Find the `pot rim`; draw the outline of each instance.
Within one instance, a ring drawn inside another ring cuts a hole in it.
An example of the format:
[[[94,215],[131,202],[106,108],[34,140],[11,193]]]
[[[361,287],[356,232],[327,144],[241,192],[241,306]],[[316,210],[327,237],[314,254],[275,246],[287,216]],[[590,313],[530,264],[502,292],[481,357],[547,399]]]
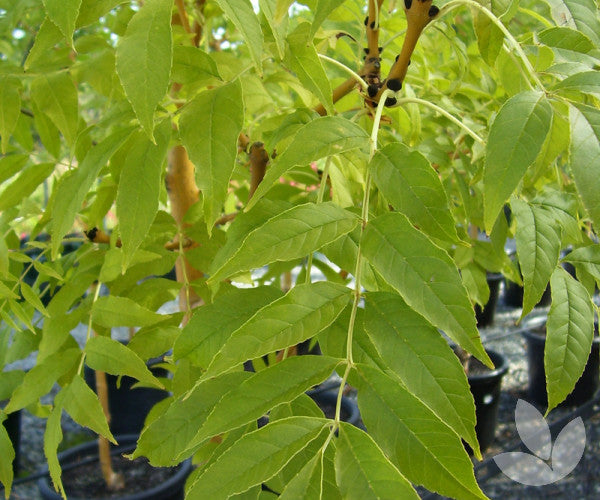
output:
[[[139,500],[141,494],[152,495],[147,498],[153,498],[158,493],[171,490],[178,482],[184,485],[185,479],[192,469],[191,459],[187,459],[180,463],[181,467],[170,477],[162,483],[154,487],[135,494],[130,494],[114,497],[97,497],[93,499],[69,496],[69,500]],[[84,451],[97,449],[97,440],[92,440],[75,446],[64,451],[58,454],[58,460],[61,465],[68,463],[70,458]],[[51,485],[48,466],[46,465],[40,471],[47,473],[37,481],[38,487],[41,493],[45,494],[46,498],[50,498],[54,495],[58,499],[62,499]],[[120,447],[136,443],[139,435],[135,434],[124,434],[114,436]]]
[[[477,381],[489,379],[497,377],[503,377],[508,371],[509,365],[505,356],[496,351],[490,349],[486,349],[486,353],[487,353],[494,363],[496,369],[485,372],[469,375],[467,377],[469,381]]]
[[[546,339],[545,328],[547,320],[547,316],[539,316],[523,321],[523,328],[520,332],[522,336],[529,340],[537,341],[544,344]],[[599,328],[598,321],[594,321],[594,335],[592,340],[592,344],[600,344],[600,336],[598,333]],[[536,330],[544,329],[544,334],[536,332]]]

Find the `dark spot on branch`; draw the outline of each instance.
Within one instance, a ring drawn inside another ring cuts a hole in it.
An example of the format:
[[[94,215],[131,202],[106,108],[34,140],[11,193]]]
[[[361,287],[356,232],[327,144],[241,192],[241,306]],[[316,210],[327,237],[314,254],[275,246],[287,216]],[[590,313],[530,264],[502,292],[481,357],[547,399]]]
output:
[[[367,26],[368,26],[368,21],[369,23],[368,19],[369,20],[368,16],[366,17],[365,17],[364,21],[364,25]]]
[[[367,91],[369,97],[373,98],[377,94],[379,89],[377,85],[372,84],[368,86]]]
[[[396,105],[397,103],[397,99],[393,97],[389,97],[391,98],[387,98],[384,104],[386,107],[390,107]]]
[[[439,12],[439,8],[437,7],[438,6],[432,5],[429,10],[428,13],[431,18],[436,17]]]
[[[387,81],[386,84],[389,89],[395,91],[399,91],[402,87],[402,83],[399,78],[395,78]]]
[[[412,4],[412,0],[404,0],[404,2],[406,10],[409,10],[411,8]]]
[[[87,231],[84,231],[84,233],[89,240],[89,241],[94,242],[95,239],[98,231],[98,229],[97,227],[93,227],[93,228]]]
[[[369,24],[371,25],[369,25],[372,30],[376,29],[375,28],[375,23],[374,21]]]

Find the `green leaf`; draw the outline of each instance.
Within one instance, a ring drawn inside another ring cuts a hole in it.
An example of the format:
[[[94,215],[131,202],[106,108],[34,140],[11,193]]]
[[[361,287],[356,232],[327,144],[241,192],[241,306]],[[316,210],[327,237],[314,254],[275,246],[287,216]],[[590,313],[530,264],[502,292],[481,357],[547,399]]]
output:
[[[534,162],[542,147],[551,126],[553,109],[542,92],[528,91],[513,96],[503,105],[491,126],[487,147],[487,153],[483,176],[484,190],[484,221],[486,230],[490,232],[503,205],[518,185],[529,166]]]
[[[597,71],[587,71],[585,72],[577,73],[566,78],[554,86],[555,91],[556,90],[577,91],[593,95],[600,98],[600,73]]]
[[[311,28],[310,36],[312,38],[318,29],[321,25],[333,11],[343,3],[343,1],[337,0],[317,0],[317,3]]]
[[[574,30],[578,30],[587,35],[596,45],[600,45],[600,22],[597,16],[597,4],[592,0],[545,0],[547,4],[551,6],[551,16],[559,26],[566,25]]]
[[[386,455],[405,477],[413,483],[425,486],[428,490],[450,497],[464,499],[485,499],[475,480],[472,463],[467,454],[462,443],[456,434],[426,406],[393,379],[377,369],[361,364],[358,368],[359,380],[358,402],[362,417],[370,434]]]
[[[579,31],[566,27],[553,27],[542,31],[537,34],[540,42],[551,47],[586,54],[594,49],[594,45],[588,37]]]
[[[234,169],[237,152],[237,141],[244,122],[244,114],[241,85],[239,79],[226,85],[202,92],[187,104],[182,112],[179,124],[181,138],[196,168],[196,182],[203,195],[204,213],[209,234],[211,233],[214,222],[222,212],[231,176]]]
[[[55,382],[63,376],[75,368],[81,357],[81,351],[77,348],[73,348],[58,352],[47,357],[43,362],[39,363],[26,373],[22,384],[16,388],[11,399],[5,408],[6,413],[11,413],[27,406],[35,402],[42,396],[50,392]]]
[[[325,116],[313,120],[299,129],[290,145],[277,159],[267,171],[265,177],[244,210],[249,211],[287,171],[298,165],[308,165],[311,161],[315,161],[332,155],[359,148],[368,148],[369,140],[367,133],[358,125],[340,116]]]
[[[36,35],[34,43],[24,63],[24,69],[28,70],[37,64],[45,62],[45,58],[48,54],[48,51],[58,43],[64,37],[59,29],[47,16],[42,23]]]
[[[379,354],[389,368],[400,378],[406,389],[427,406],[475,450],[479,449],[475,429],[476,418],[474,402],[464,370],[459,360],[446,341],[433,326],[408,306],[400,296],[390,293],[379,292],[367,294],[366,299],[364,327]]]
[[[318,384],[330,376],[340,361],[336,359],[323,356],[293,356],[259,371],[228,393],[220,400],[190,443],[189,448],[199,445],[210,437],[230,431],[261,417],[278,404],[292,401],[313,386]],[[245,405],[240,405],[241,400],[245,401]]]
[[[31,101],[31,107],[34,114],[34,125],[42,143],[48,152],[53,156],[58,159],[60,158],[61,140],[60,132],[51,119],[44,114],[36,105],[35,101]]]
[[[141,327],[151,325],[167,318],[166,316],[155,313],[145,308],[128,298],[109,295],[99,298],[94,304],[92,308],[92,321],[101,326],[109,328],[117,326],[123,326],[130,327],[139,326]]]
[[[20,284],[20,288],[24,299],[38,311],[44,316],[49,317],[49,315],[38,294],[36,294],[33,290],[28,284],[21,280]]]
[[[293,0],[276,0],[275,14],[274,15],[276,21],[281,21],[288,12],[289,8],[294,2]]]
[[[66,496],[61,479],[61,469],[57,454],[58,447],[63,438],[61,423],[62,408],[62,401],[66,392],[69,387],[65,387],[59,391],[55,398],[54,405],[47,420],[44,435],[44,453],[46,457],[48,467],[55,490],[66,500]]]
[[[52,258],[56,260],[63,236],[71,230],[76,215],[79,211],[88,192],[102,169],[113,155],[123,144],[133,131],[129,128],[114,133],[103,140],[97,145],[91,148],[75,172],[68,176],[59,184],[52,211],[53,216],[52,225]]]
[[[78,16],[82,0],[44,0],[44,5],[48,17],[60,30],[66,39],[68,44],[72,46],[73,42],[73,34]]]
[[[2,183],[9,179],[14,175],[22,170],[29,158],[27,155],[21,154],[10,154],[0,157],[0,183]]]
[[[489,66],[493,67],[497,57],[501,51],[504,39],[504,35],[500,29],[492,21],[486,14],[477,9],[473,9],[473,20],[479,51],[483,59]],[[478,2],[493,11],[490,0]]]
[[[24,168],[16,179],[7,186],[0,194],[0,212],[18,205],[24,198],[32,194],[35,190],[53,171],[55,167],[55,163],[41,163],[30,165]]]
[[[383,215],[369,222],[365,231],[362,247],[365,256],[386,281],[400,294],[407,304],[431,323],[445,332],[450,338],[492,368],[492,363],[482,346],[476,326],[474,310],[454,262],[446,252],[436,245],[412,225],[404,215],[396,212]]]
[[[77,21],[77,26],[78,28],[86,26],[96,21],[101,17],[110,12],[114,8],[119,5],[127,2],[127,0],[82,0]]]
[[[406,215],[413,224],[432,237],[454,242],[458,240],[454,220],[450,211],[447,195],[437,173],[431,166],[428,160],[419,152],[410,152],[408,148],[400,143],[392,143],[377,151],[369,167],[372,171],[373,179],[388,201],[399,211]]]
[[[147,384],[161,389],[164,388],[161,382],[155,378],[141,358],[126,346],[117,341],[107,337],[96,336],[88,340],[85,347],[86,359],[87,365],[94,370],[101,371],[114,375],[127,375]]]
[[[171,77],[175,81],[181,84],[187,84],[192,83],[198,85],[202,85],[222,80],[217,67],[210,55],[198,48],[186,46],[176,45],[173,50],[173,64]]]
[[[216,0],[218,5],[241,33],[259,74],[262,75],[263,33],[258,19],[249,0]]]
[[[15,451],[7,431],[3,423],[5,416],[0,413],[0,456],[2,456],[2,460],[0,460],[0,481],[3,484],[5,492],[5,499],[9,500],[13,479],[13,461],[15,458]]]
[[[53,122],[63,135],[69,146],[73,146],[77,137],[78,127],[78,97],[77,90],[71,78],[67,72],[61,71],[60,72],[39,74],[31,83],[31,96],[39,110],[43,111]]]
[[[275,216],[249,233],[238,248],[237,252],[218,268],[213,271],[208,283],[214,283],[227,277],[257,268],[278,261],[286,261],[303,257],[353,230],[358,225],[358,217],[352,213],[341,208],[331,202],[319,203],[321,204],[309,203],[293,207]]]
[[[71,383],[64,388],[63,396],[60,402],[66,412],[79,424],[90,429],[100,435],[105,437],[114,444],[118,444],[109,429],[105,414],[99,401],[96,395],[79,374],[73,378]]]
[[[157,106],[167,92],[172,63],[172,43],[171,22],[172,0],[146,0],[143,5],[133,16],[129,22],[125,35],[120,39],[116,52],[116,67],[118,75],[126,95],[142,127],[150,139],[154,141],[153,131],[154,127],[154,113]]]
[[[134,254],[146,237],[158,211],[163,167],[171,135],[171,121],[167,118],[156,127],[155,136],[155,143],[151,142],[141,131],[136,133],[129,145],[127,156],[122,169],[119,181],[116,202],[123,253],[122,273],[129,267]]]
[[[360,500],[388,498],[416,499],[420,498],[414,489],[408,481],[389,460],[371,437],[363,431],[345,422],[341,422],[339,436],[336,442],[335,464],[336,470],[336,480],[340,488],[343,498]]]
[[[301,469],[285,486],[279,497],[280,500],[295,500],[300,498],[308,500],[323,498],[322,493],[323,457],[322,453],[316,453]]]
[[[299,452],[320,434],[328,420],[305,417],[291,417],[267,425],[244,436],[223,453],[217,461],[210,466],[194,481],[188,484],[186,490],[186,498],[190,500],[212,498],[226,498],[232,495],[243,492],[253,486],[264,482],[276,474]],[[223,477],[227,477],[227,481],[223,481]],[[253,460],[247,460],[250,455]]]
[[[168,407],[166,411],[144,428],[137,443],[137,447],[131,457],[146,456],[153,466],[171,466],[179,463],[181,455],[187,450],[190,442],[194,437],[218,401],[227,393],[237,387],[251,375],[247,372],[234,372],[203,381],[194,386],[189,392],[180,396]]]
[[[15,129],[20,113],[21,100],[20,93],[21,83],[17,78],[7,75],[2,75],[0,78],[0,122],[1,152],[5,154],[9,144],[10,137]]]
[[[578,267],[582,267],[586,272],[593,276],[596,280],[600,282],[600,246],[596,244],[578,248],[577,248],[567,254],[563,261],[571,263]]]
[[[230,335],[247,321],[260,309],[282,296],[281,290],[274,287],[259,287],[247,289],[235,289],[228,293],[219,297],[212,303],[196,309],[191,319],[183,329],[174,346],[174,359],[188,358],[194,365],[205,368],[209,365],[213,357],[221,348]]]
[[[592,302],[584,286],[572,277],[562,267],[557,267],[551,277],[551,283],[552,302],[548,316],[546,327],[546,341],[544,351],[544,364],[548,396],[548,406],[547,413],[565,399],[568,394],[572,392],[575,384],[582,374],[590,354],[594,331],[594,310]]]
[[[512,213],[516,220],[516,233],[517,253],[524,283],[524,291],[522,317],[529,313],[541,298],[558,262],[561,244],[561,226],[556,224],[556,218],[554,213],[543,206],[531,204],[514,198],[511,202]]]
[[[275,20],[275,10],[277,7],[277,0],[259,0],[259,4],[260,10],[265,17],[273,35],[276,44],[279,57],[280,60],[284,58],[285,54],[285,37],[287,29],[287,16],[286,18],[287,10],[279,20]]]
[[[327,75],[324,70],[315,48],[312,42],[311,27],[310,23],[302,23],[287,37],[288,47],[285,57],[286,62],[306,89],[310,90],[324,106],[329,115],[333,113],[332,89]]]
[[[571,142],[569,154],[571,168],[577,189],[581,197],[583,204],[593,223],[595,228],[600,228],[600,192],[597,188],[597,183],[600,173],[600,110],[589,106],[579,105],[571,106],[569,112],[571,135]]]
[[[214,376],[248,360],[294,345],[314,336],[333,322],[348,303],[350,292],[346,287],[328,282],[315,282],[317,283],[297,285],[283,297],[260,309],[256,314],[233,333],[213,359],[203,377]]]

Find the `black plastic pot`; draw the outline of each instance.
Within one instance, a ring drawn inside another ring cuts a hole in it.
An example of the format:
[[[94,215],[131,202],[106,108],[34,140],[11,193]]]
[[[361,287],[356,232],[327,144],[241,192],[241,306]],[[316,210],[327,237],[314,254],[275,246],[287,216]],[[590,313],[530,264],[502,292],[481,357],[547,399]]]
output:
[[[127,376],[121,377],[120,386],[117,387],[118,376],[106,374],[109,402],[109,408],[111,416],[110,429],[113,434],[139,434],[143,427],[145,419],[152,407],[159,402],[168,397],[169,393],[165,390],[143,387],[131,388],[138,380]],[[95,371],[86,366],[84,376],[88,385],[96,391]],[[164,368],[150,367],[152,373],[157,377],[167,377],[167,372]]]
[[[505,280],[503,299],[505,305],[510,307],[519,308],[523,307],[523,300],[524,288],[511,281]],[[547,286],[539,302],[535,306],[536,308],[549,306],[551,302],[551,294],[550,287]]]
[[[19,469],[20,453],[21,418],[21,410],[8,414],[6,419],[2,423],[6,430],[11,441],[15,454],[15,458],[13,461],[13,471],[16,475]]]
[[[319,390],[318,388],[307,392],[307,393],[317,404],[324,412],[327,417],[332,418],[334,417],[338,394],[338,389]],[[353,400],[345,396],[342,396],[341,407],[341,420],[356,426],[359,426],[361,419],[359,409],[357,403]]]
[[[475,404],[476,410],[476,433],[481,451],[485,451],[492,443],[494,439],[497,421],[502,379],[508,370],[508,364],[505,358],[500,354],[494,351],[486,350],[495,366],[494,370],[487,369],[481,373],[468,374],[468,380]],[[467,451],[471,454],[472,450],[466,445]]]
[[[120,496],[111,496],[110,500],[179,500],[184,498],[184,487],[186,479],[192,469],[191,460],[186,460],[181,464],[171,477],[162,483],[145,491],[132,494],[125,493]],[[100,469],[98,461],[98,446],[96,441],[91,441],[77,446],[58,454],[59,464],[63,467],[68,467],[79,462],[93,460]],[[53,490],[49,474],[38,480],[38,486],[41,496],[44,500],[62,500],[61,496]],[[134,450],[138,435],[119,435],[115,437],[123,453]],[[68,485],[66,485],[68,500],[93,500],[89,497],[76,497],[68,494]]]
[[[522,333],[526,340],[527,344],[528,375],[529,379],[528,396],[530,401],[534,402],[544,407],[548,404],[544,363],[545,333],[545,323],[533,326]],[[591,353],[582,375],[575,385],[573,390],[559,406],[579,406],[592,398],[598,389],[599,385],[600,363],[600,337],[598,337],[598,328],[596,324],[596,334],[592,342]]]
[[[493,322],[500,289],[500,284],[504,277],[498,273],[487,273],[487,282],[490,292],[488,301],[482,309],[477,303],[475,306],[475,312],[478,327],[485,327],[491,325]]]

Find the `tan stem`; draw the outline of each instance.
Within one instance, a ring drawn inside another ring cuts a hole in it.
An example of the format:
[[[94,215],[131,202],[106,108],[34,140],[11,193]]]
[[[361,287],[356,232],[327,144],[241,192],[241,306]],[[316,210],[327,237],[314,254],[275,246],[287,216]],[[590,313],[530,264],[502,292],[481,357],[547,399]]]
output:
[[[194,175],[194,166],[190,160],[184,146],[178,145],[172,148],[169,153],[169,165],[166,180],[172,215],[176,222],[182,234],[185,230],[184,218],[190,207],[199,200],[199,194]],[[204,276],[202,271],[195,269],[186,258],[176,260],[176,273],[177,281],[189,283]],[[180,292],[179,301],[181,310],[186,310],[188,304],[195,306],[201,304],[202,300],[193,289],[186,290],[184,286]],[[189,318],[185,317],[183,323],[185,324]],[[194,244],[187,248],[193,248]],[[189,292],[189,301],[187,296]]]
[[[124,486],[124,479],[122,475],[115,472],[112,466],[112,462],[110,452],[110,445],[107,439],[99,435],[98,441],[99,457],[102,474],[108,489],[111,491],[121,490]],[[99,371],[95,371],[96,385],[96,391],[107,421],[110,425],[111,417],[109,409],[107,381],[105,372]]]

